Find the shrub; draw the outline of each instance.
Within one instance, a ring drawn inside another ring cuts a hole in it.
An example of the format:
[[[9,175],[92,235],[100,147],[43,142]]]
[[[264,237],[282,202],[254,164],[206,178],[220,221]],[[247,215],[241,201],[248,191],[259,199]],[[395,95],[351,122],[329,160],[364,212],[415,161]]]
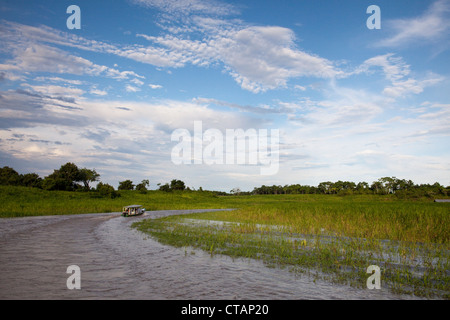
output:
[[[99,182],[96,189],[100,196],[105,197],[109,197],[113,199],[117,197],[120,197],[120,193],[114,190],[114,187],[108,184],[105,184],[101,182]]]

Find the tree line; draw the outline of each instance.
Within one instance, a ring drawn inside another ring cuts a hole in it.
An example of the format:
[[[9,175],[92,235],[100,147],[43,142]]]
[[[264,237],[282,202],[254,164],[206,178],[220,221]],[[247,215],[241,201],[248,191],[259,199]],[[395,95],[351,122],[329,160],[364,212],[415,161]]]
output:
[[[320,183],[316,186],[294,184],[282,186],[278,185],[256,187],[250,192],[242,192],[239,188],[235,188],[228,193],[215,191],[218,195],[285,194],[335,194],[339,195],[360,194],[394,194],[398,197],[412,198],[417,197],[423,197],[450,196],[450,186],[444,187],[437,182],[433,184],[415,184],[413,181],[394,177],[383,177],[371,183],[364,182],[338,181],[334,182],[328,181]],[[95,169],[81,168],[69,161],[44,178],[35,173],[20,174],[12,168],[6,166],[0,169],[0,185],[10,185],[40,188],[46,190],[79,191],[93,191],[102,196],[118,197],[121,190],[136,190],[142,193],[147,193],[150,182],[146,179],[135,185],[131,179],[120,181],[117,190],[109,184],[100,181],[100,175]],[[166,192],[192,190],[182,181],[174,178],[170,183],[158,184],[159,190]],[[98,182],[95,188],[91,188],[91,183]],[[201,187],[197,191],[204,191]]]
[[[101,182],[97,184],[96,188],[91,188],[91,183],[98,182],[101,175],[94,169],[80,168],[73,163],[69,162],[60,167],[59,169],[55,169],[51,174],[43,178],[35,173],[20,174],[15,170],[7,166],[0,168],[0,185],[7,185],[31,187],[38,188],[51,191],[55,190],[64,191],[94,191],[101,196],[110,196],[112,199],[121,195],[111,185]]]
[[[114,198],[121,195],[117,191],[126,190],[136,190],[142,193],[146,193],[150,184],[148,179],[141,180],[141,183],[135,185],[132,180],[128,180],[120,181],[116,191],[112,185],[100,181],[100,174],[94,169],[80,168],[74,163],[69,162],[54,170],[51,174],[43,178],[35,173],[20,174],[12,168],[7,166],[0,168],[0,185],[7,185],[33,187],[46,190],[73,191],[93,191],[102,196],[110,196]],[[159,190],[167,192],[176,191],[190,190],[183,181],[175,179],[169,183],[163,184],[158,184]],[[91,188],[91,183],[98,182],[95,188]]]
[[[118,190],[136,190],[142,193],[146,192],[149,185],[149,180],[142,180],[142,182],[136,185],[135,186],[132,180],[126,180],[124,181],[119,182]],[[165,192],[190,190],[190,188],[186,186],[184,182],[180,180],[174,179],[169,183],[171,184],[167,183],[163,185],[160,183],[157,184],[159,188],[160,191],[165,191]]]
[[[390,194],[394,194],[400,197],[419,197],[426,196],[430,197],[439,196],[450,196],[450,186],[445,187],[437,182],[433,184],[415,184],[412,180],[400,179],[393,177],[382,177],[370,184],[366,182],[339,181],[333,182],[330,181],[322,182],[315,186],[296,184],[282,186],[278,185],[255,187],[251,194],[335,194],[339,195],[360,194],[378,194],[383,195]]]
[[[7,166],[0,168],[0,185],[14,185],[19,186],[34,187],[49,190],[63,190],[67,191],[82,190],[90,190],[90,183],[98,180],[100,176],[95,170],[84,168],[78,168],[74,163],[66,163],[49,175],[42,179],[38,174],[34,173],[20,174],[15,170]]]

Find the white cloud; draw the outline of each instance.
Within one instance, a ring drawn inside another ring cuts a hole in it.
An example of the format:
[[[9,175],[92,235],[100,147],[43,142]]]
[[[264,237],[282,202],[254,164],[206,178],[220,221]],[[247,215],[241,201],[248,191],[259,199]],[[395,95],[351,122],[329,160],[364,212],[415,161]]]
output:
[[[32,90],[36,92],[44,95],[55,96],[60,96],[73,98],[77,98],[81,97],[84,93],[85,92],[81,89],[72,87],[61,86],[51,85],[38,85],[40,86],[34,85],[24,84],[23,86],[31,88]]]
[[[159,89],[164,88],[160,85],[154,84],[149,84],[149,87],[152,89]]]
[[[141,90],[140,88],[134,87],[130,85],[127,85],[126,87],[126,91],[129,92],[137,92]]]
[[[292,115],[290,119],[295,122],[300,122],[303,127],[313,127],[320,131],[337,130],[337,129],[352,130],[356,128],[365,128],[375,117],[383,112],[382,107],[376,102],[379,100],[366,93],[361,94],[355,90],[339,88],[340,92],[335,92],[332,100],[325,100],[319,101],[311,106],[300,108],[296,117]],[[347,94],[353,95],[353,97],[348,98]]]
[[[211,104],[220,106],[224,106],[229,108],[236,109],[241,111],[248,112],[256,114],[283,114],[292,110],[288,107],[286,107],[280,103],[280,107],[276,108],[264,105],[265,106],[259,106],[241,105],[234,103],[232,103],[211,98],[194,98],[193,101],[194,103],[210,105]]]
[[[389,29],[391,29],[396,33],[388,38],[380,41],[376,44],[377,46],[388,47],[395,47],[413,44],[425,44],[439,40],[448,41],[448,37],[450,30],[450,0],[439,0],[434,2],[424,14],[418,17],[406,19],[399,19],[388,21],[384,24]]]
[[[39,28],[13,23],[5,23],[5,32],[1,37],[7,41],[8,46],[14,53],[15,59],[1,70],[42,71],[61,73],[100,75],[116,79],[126,79],[134,76],[134,84],[138,85],[139,78],[145,78],[132,71],[121,71],[105,66],[97,65],[86,59],[78,57],[43,43],[54,44],[92,51],[111,54],[160,67],[178,68],[190,64],[206,68],[212,64],[221,64],[242,88],[256,93],[285,86],[290,78],[303,77],[328,78],[343,76],[343,72],[337,69],[330,60],[303,51],[296,47],[294,32],[287,28],[275,26],[250,26],[225,20],[196,16],[186,21],[186,30],[192,30],[198,40],[193,41],[189,31],[185,31],[183,36],[168,35],[155,37],[141,34],[137,35],[150,41],[151,45],[147,46],[137,45],[120,46],[87,39],[43,26]],[[167,5],[160,1],[142,1],[147,5],[168,8],[178,8],[182,3],[169,1]],[[194,7],[211,6],[211,2],[199,1],[190,2]]]
[[[216,128],[224,132],[228,128],[240,127],[247,128],[255,125],[254,119],[229,112],[213,110],[201,105],[172,100],[161,101],[154,103],[139,103],[132,101],[100,101],[84,98],[78,109],[60,109],[51,107],[46,98],[38,95],[36,91],[32,94],[20,94],[16,92],[2,92],[2,100],[1,119],[8,122],[9,126],[0,130],[2,139],[0,146],[0,153],[37,163],[73,161],[78,164],[97,162],[95,168],[104,173],[101,169],[120,163],[126,166],[129,173],[139,176],[144,169],[154,172],[148,168],[162,163],[165,169],[172,166],[170,154],[172,145],[171,134],[175,129],[185,128],[193,133],[193,121],[202,121],[204,130]],[[32,139],[17,139],[13,135],[33,135]],[[47,93],[55,92],[55,88],[35,88]],[[155,170],[161,169],[156,166]]]
[[[223,2],[215,0],[185,0],[181,1],[177,0],[133,0],[133,2],[139,4],[143,6],[156,8],[163,11],[167,13],[178,15],[201,14],[226,15],[232,14],[237,12],[236,8],[230,4]]]
[[[102,96],[106,96],[108,93],[106,91],[97,89],[96,88],[92,88],[90,91],[91,94]]]
[[[145,83],[144,82],[136,78],[134,79],[133,79],[130,81],[136,85],[141,86]]]
[[[36,81],[45,82],[59,82],[66,83],[74,85],[82,85],[83,83],[83,81],[78,80],[66,79],[58,77],[36,77],[35,79]]]
[[[5,71],[13,69],[11,67],[13,66],[8,65],[0,64],[0,80],[19,81],[24,81],[26,80],[26,76],[22,74],[16,74],[15,72]]]
[[[294,42],[295,38],[293,33],[290,29],[279,27],[272,27],[251,27],[240,30],[236,32],[230,37],[220,39],[219,53],[221,58],[232,71],[232,74],[237,82],[244,88],[254,92],[264,91],[268,89],[273,89],[281,86],[285,86],[289,78],[298,77],[307,77],[330,78],[337,76],[341,73],[335,69],[331,62],[326,59],[312,55],[295,48]]]
[[[372,72],[372,67],[381,67],[384,73],[385,78],[391,83],[384,88],[383,93],[386,97],[395,98],[404,97],[410,94],[418,94],[422,93],[425,87],[434,85],[444,80],[444,77],[430,72],[425,79],[419,80],[415,79],[410,76],[411,72],[410,65],[406,64],[402,58],[396,56],[392,53],[373,57],[365,61],[354,73],[359,73],[363,72],[368,73]]]
[[[423,92],[425,87],[434,85],[444,80],[444,77],[439,76],[435,76],[435,77],[419,81],[411,78],[403,81],[398,81],[391,83],[394,85],[386,87],[382,92],[387,96],[395,98],[405,96],[410,93],[415,94],[419,94]]]
[[[149,64],[160,67],[180,67],[184,66],[183,60],[182,60],[180,55],[173,54],[162,48],[148,47],[133,46],[133,47],[124,48],[122,49],[118,48],[109,52],[119,56],[124,57],[130,59],[143,63]]]
[[[85,75],[94,76],[102,76],[115,79],[126,79],[132,76],[142,77],[131,71],[121,71],[101,65],[98,65],[84,58],[70,54],[60,49],[45,45],[30,42],[25,46],[18,46],[13,49],[13,59],[6,62],[6,64],[0,65],[0,70],[12,70],[26,73],[31,72],[47,72],[61,74]]]
[[[410,74],[410,66],[405,63],[401,57],[397,57],[392,53],[388,53],[388,54],[376,56],[365,61],[360,67],[360,71],[368,71],[370,67],[377,66],[382,68],[384,72],[386,79],[393,82],[401,79]]]
[[[156,37],[143,35],[139,35],[154,43],[167,48],[158,53],[159,59],[165,58],[172,62],[172,66],[183,66],[187,63],[202,66],[207,66],[213,63],[223,62],[224,67],[242,88],[256,93],[284,86],[290,78],[299,77],[307,77],[330,78],[343,75],[343,72],[336,69],[331,61],[302,51],[295,47],[295,36],[291,29],[273,26],[254,26],[242,28],[238,26],[233,29],[223,29],[221,24],[216,24],[202,40],[195,40],[185,39],[171,35]],[[128,57],[137,58],[129,53]],[[139,60],[144,62],[144,55]]]
[[[55,48],[40,44],[30,44],[25,47],[19,47],[14,50],[14,59],[8,63],[17,70],[29,72],[49,72],[62,74],[67,73],[78,75],[87,73],[91,74],[100,72],[99,68],[91,62],[83,58],[74,56]]]
[[[143,76],[139,75],[132,71],[122,71],[102,65],[98,65],[82,57],[70,53],[66,51],[49,45],[54,44],[65,46],[74,47],[85,50],[101,52],[112,52],[117,49],[110,45],[96,41],[92,41],[66,33],[57,30],[46,26],[34,27],[6,21],[2,21],[5,22],[1,25],[0,40],[3,41],[1,50],[8,52],[13,58],[0,65],[0,70],[25,73],[30,72],[48,72],[60,74],[88,75],[93,76],[102,76],[115,79],[127,79],[131,77],[138,78],[146,78]],[[52,81],[58,80],[63,82],[63,78],[53,77]]]

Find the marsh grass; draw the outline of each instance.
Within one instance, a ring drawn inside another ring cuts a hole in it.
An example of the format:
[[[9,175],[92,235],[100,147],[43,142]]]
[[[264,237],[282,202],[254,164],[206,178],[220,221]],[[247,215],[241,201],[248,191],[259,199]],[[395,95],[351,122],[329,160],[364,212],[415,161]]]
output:
[[[213,255],[217,254],[261,260],[269,266],[287,268],[292,271],[307,274],[358,287],[365,287],[368,276],[366,272],[368,265],[377,265],[381,268],[383,287],[398,293],[413,294],[419,296],[449,298],[449,207],[431,202],[412,202],[395,200],[391,198],[306,196],[260,196],[248,198],[241,203],[241,209],[224,212],[199,213],[186,216],[175,216],[154,220],[146,220],[132,225],[137,229],[150,234],[162,243],[180,247],[199,248]]]

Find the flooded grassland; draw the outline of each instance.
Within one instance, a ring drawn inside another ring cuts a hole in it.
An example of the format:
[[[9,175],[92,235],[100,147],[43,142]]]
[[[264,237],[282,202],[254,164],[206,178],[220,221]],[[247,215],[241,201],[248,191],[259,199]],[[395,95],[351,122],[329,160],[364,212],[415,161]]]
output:
[[[123,193],[121,200],[96,199],[86,194],[53,193],[38,191],[29,193],[21,189],[0,195],[5,205],[4,215],[23,216],[19,218],[0,218],[0,299],[449,299],[449,230],[450,208],[447,204],[422,201],[400,201],[389,197],[298,195],[269,195],[238,197],[218,197],[204,192],[163,194],[159,192],[145,194]],[[143,216],[124,218],[117,212],[124,203],[141,203],[149,210]],[[367,289],[367,269],[371,264],[380,267],[381,289]],[[70,290],[67,285],[69,275],[66,270],[74,264],[81,269],[81,290]],[[67,215],[67,213],[102,212],[106,213]],[[234,210],[214,210],[210,208],[239,208]],[[183,210],[164,210],[168,208]]]
[[[2,243],[0,247],[0,299],[169,299],[174,300],[251,299],[418,299],[414,296],[394,294],[384,289],[378,290],[360,289],[306,276],[300,276],[281,268],[269,268],[261,261],[224,255],[193,248],[180,248],[163,244],[130,226],[135,222],[154,221],[158,223],[170,216],[185,217],[206,210],[164,210],[150,212],[138,217],[124,218],[117,213],[30,217],[0,220],[0,236]],[[80,289],[70,290],[67,285],[68,278],[67,267],[76,264],[81,270]]]
[[[270,207],[255,207],[228,212],[219,212],[195,214],[188,216],[173,216],[162,219],[148,220],[133,224],[135,228],[149,234],[162,243],[180,247],[188,254],[192,248],[197,248],[212,256],[225,255],[234,258],[245,258],[262,261],[268,267],[285,269],[295,274],[358,288],[367,288],[368,266],[376,266],[380,268],[381,282],[382,287],[395,294],[404,294],[418,297],[448,299],[450,291],[449,275],[448,207],[442,206],[432,208],[426,205],[409,206],[410,212],[404,214],[405,204],[381,204],[353,203],[350,207],[343,203],[329,203],[325,206],[317,204],[294,204],[287,202],[284,206]]]

